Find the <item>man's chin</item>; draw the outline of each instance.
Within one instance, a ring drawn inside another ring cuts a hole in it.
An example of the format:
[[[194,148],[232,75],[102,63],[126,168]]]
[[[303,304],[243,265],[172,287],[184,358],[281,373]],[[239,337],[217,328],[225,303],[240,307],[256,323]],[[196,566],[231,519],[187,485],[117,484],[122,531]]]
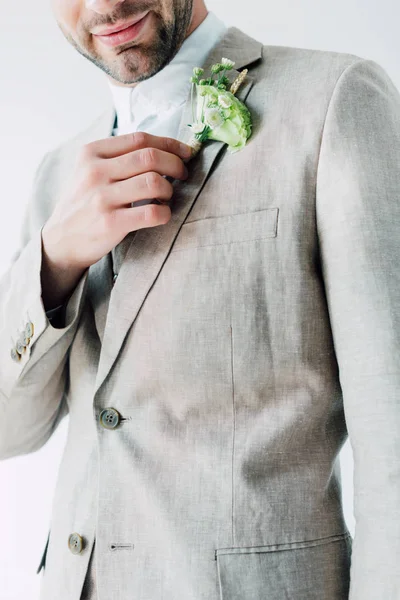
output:
[[[112,82],[116,84],[125,85],[133,85],[140,82],[145,80],[151,77],[152,73],[148,73],[148,71],[144,69],[139,67],[135,68],[129,67],[125,65],[119,68],[107,69],[109,70],[104,69],[107,75]]]
[[[114,56],[110,61],[110,57],[103,57],[101,61],[97,61],[97,65],[104,71],[109,78],[117,83],[126,84],[133,84],[148,77],[147,73],[148,69],[148,57],[137,47],[130,47],[118,52],[118,56]]]

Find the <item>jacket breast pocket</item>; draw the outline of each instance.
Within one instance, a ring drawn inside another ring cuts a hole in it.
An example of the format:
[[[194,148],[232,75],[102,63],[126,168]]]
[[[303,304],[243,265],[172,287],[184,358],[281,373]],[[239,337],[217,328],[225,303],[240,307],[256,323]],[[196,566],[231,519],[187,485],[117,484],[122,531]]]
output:
[[[217,565],[221,600],[280,600],[284,598],[302,600],[347,600],[349,592],[352,539],[348,532],[324,538],[271,546],[224,548],[216,549],[215,554]]]
[[[255,211],[201,219],[184,223],[181,228],[176,240],[172,248],[172,253],[186,249],[210,246],[214,246],[251,241],[260,239],[277,237],[278,227],[278,215],[279,209],[275,207]]]

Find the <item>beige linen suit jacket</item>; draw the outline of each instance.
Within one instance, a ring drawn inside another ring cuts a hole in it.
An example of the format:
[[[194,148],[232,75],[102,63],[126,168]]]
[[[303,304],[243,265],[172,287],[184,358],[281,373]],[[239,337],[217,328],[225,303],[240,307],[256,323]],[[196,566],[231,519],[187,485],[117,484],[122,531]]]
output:
[[[130,233],[117,248],[86,270],[68,303],[64,328],[50,325],[40,297],[41,230],[60,196],[83,145],[110,136],[115,116],[112,108],[84,132],[46,155],[38,171],[18,253],[1,280],[0,388],[1,392],[0,457],[4,459],[33,452],[43,446],[65,416],[69,415],[68,435],[55,491],[48,542],[41,563],[41,600],[79,600],[95,539],[96,581],[100,600],[399,600],[400,596],[400,234],[400,94],[383,68],[373,61],[342,53],[264,45],[232,26],[207,58],[204,68],[226,56],[236,62],[235,69],[249,68],[247,81],[238,94],[253,114],[254,132],[244,150],[232,155],[221,142],[209,142],[190,164],[188,181],[175,181],[171,220],[167,224]],[[338,454],[348,436],[354,453],[355,533],[353,541],[343,517]],[[27,322],[35,327],[20,362],[13,361],[9,352]],[[189,96],[178,137],[188,140],[191,117]],[[112,284],[112,259],[122,262],[116,285]],[[99,414],[107,408],[108,429]]]

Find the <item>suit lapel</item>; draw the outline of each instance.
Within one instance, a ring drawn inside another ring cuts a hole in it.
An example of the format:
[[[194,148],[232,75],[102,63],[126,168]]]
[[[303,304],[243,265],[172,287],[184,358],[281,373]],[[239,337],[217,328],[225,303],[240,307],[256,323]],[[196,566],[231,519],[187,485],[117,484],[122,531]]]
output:
[[[101,340],[102,338],[105,326],[109,300],[112,287],[112,258],[110,252],[97,262],[90,266],[88,274],[87,293],[93,309],[96,327]],[[80,141],[83,144],[107,138],[111,136],[115,124],[116,114],[113,106],[105,111],[91,129],[89,136],[85,135]]]
[[[115,250],[90,268],[91,273],[89,278],[92,284],[91,296],[95,312],[95,318],[102,346],[95,388],[95,393],[102,384],[110,371],[118,355],[128,330],[135,320],[168,255],[172,245],[181,227],[198,196],[218,156],[226,151],[226,146],[223,142],[208,141],[198,155],[190,161],[189,168],[190,177],[185,181],[173,180],[174,192],[171,208],[172,214],[170,221],[162,226],[141,229],[128,234]],[[220,61],[223,56],[235,60],[235,67],[239,69],[261,58],[262,44],[232,26],[213,49],[202,66],[207,71],[212,64]],[[188,142],[191,132],[187,124],[191,122],[191,105],[189,92],[180,123],[177,139]],[[238,99],[245,100],[254,82],[249,75],[237,94]],[[116,283],[112,287],[112,254],[116,258],[117,252],[121,265]],[[229,77],[232,82],[239,73],[233,68]]]

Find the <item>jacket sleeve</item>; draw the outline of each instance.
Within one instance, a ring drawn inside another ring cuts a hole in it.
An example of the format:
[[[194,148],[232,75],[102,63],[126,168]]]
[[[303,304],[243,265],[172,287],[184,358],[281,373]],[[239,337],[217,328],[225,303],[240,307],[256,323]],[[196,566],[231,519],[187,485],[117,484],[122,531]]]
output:
[[[374,61],[361,59],[346,68],[337,82],[327,113],[321,142],[316,191],[316,214],[321,266],[341,384],[346,422],[354,459],[354,498],[355,534],[352,547],[351,578],[349,600],[398,600],[400,596],[400,228],[400,94],[386,71]]]
[[[47,218],[40,196],[45,188],[47,154],[36,172],[33,193],[24,216],[19,247],[12,257],[8,268],[0,280],[0,403],[2,418],[0,422],[0,460],[33,452],[42,447],[68,411],[66,396],[68,381],[68,353],[75,334],[86,294],[88,270],[85,271],[64,308],[64,322],[54,327],[46,314],[41,296],[42,230]],[[21,342],[25,342],[25,350],[21,349]]]

